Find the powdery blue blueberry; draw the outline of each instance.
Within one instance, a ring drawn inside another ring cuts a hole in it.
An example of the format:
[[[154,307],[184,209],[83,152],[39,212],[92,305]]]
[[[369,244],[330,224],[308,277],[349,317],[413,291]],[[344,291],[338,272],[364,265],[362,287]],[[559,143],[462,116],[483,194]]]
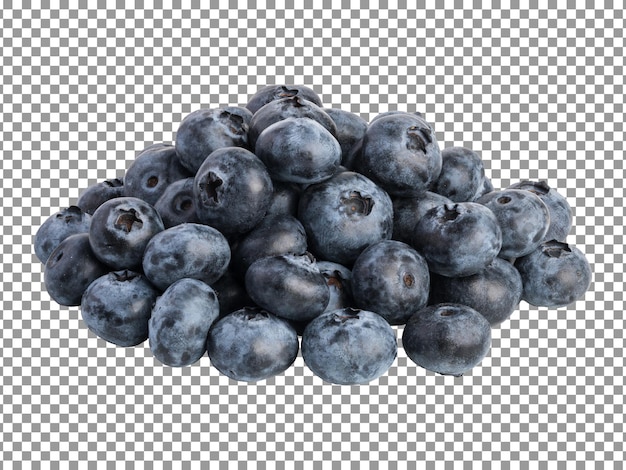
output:
[[[195,200],[193,193],[194,178],[190,177],[173,182],[170,184],[156,202],[154,206],[161,217],[165,228],[169,228],[184,223],[198,223]]]
[[[434,192],[428,191],[419,196],[411,197],[396,197],[392,198],[393,208],[393,228],[392,239],[411,244],[416,223],[432,208],[441,205],[454,203],[450,199]]]
[[[45,264],[52,251],[66,238],[71,235],[79,233],[88,233],[92,216],[86,213],[77,206],[70,206],[53,214],[47,218],[39,228],[35,234],[33,242],[35,254],[41,263]]]
[[[296,359],[299,349],[299,341],[296,332],[289,322],[270,313],[257,308],[245,308],[229,314],[219,319],[210,329],[207,339],[207,350],[212,365],[222,374],[234,380],[250,382],[265,380],[282,373],[290,367]]]
[[[303,85],[296,85],[290,84],[288,85],[269,85],[261,87],[255,94],[251,96],[245,107],[254,114],[262,107],[270,102],[275,100],[297,96],[312,102],[316,105],[322,107],[321,97],[312,89]]]
[[[126,270],[109,272],[92,282],[83,295],[81,303],[81,315],[87,327],[97,336],[113,344],[126,347],[138,345],[148,339],[148,324],[153,306],[159,294],[158,289],[151,284],[142,274]]]
[[[485,176],[484,166],[480,155],[476,152],[468,148],[455,146],[445,148],[441,151],[442,163],[441,173],[435,182],[432,191],[448,198],[455,202],[473,201],[475,195],[483,185]]]
[[[397,341],[394,330],[384,318],[373,312],[350,308],[325,312],[311,321],[304,330],[302,337],[302,355],[305,363],[314,374],[326,382],[343,385],[352,385],[368,383],[378,378],[387,372],[397,356]]]
[[[338,108],[322,108],[333,120],[337,128],[337,139],[340,145],[342,153],[342,163],[347,160],[349,154],[352,148],[364,135],[367,129],[368,125],[367,121],[358,115],[354,113]]]
[[[87,187],[80,195],[77,201],[76,205],[82,209],[86,213],[92,215],[99,206],[106,201],[114,198],[124,196],[124,181],[123,177],[105,180]]]
[[[216,294],[212,288],[205,283],[196,279],[183,278],[170,285],[156,301],[149,322],[149,345],[154,357],[162,363],[174,367],[184,367],[195,363],[207,352],[207,337],[210,327],[219,316],[220,307]]]

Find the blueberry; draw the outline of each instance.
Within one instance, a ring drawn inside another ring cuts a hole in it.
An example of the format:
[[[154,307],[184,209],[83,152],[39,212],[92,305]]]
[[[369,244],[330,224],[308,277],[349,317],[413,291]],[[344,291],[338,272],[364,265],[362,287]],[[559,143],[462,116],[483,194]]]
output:
[[[246,272],[245,279],[246,290],[253,301],[265,310],[286,319],[298,321],[307,321],[321,314],[326,308],[330,299],[330,293],[325,279],[317,267],[314,258],[308,253],[302,254],[288,254],[272,256],[261,258],[252,263]]]
[[[319,261],[316,265],[326,280],[330,293],[330,299],[325,311],[335,310],[354,306],[352,290],[352,274],[350,269],[340,264],[328,261]]]
[[[248,133],[252,113],[245,108],[233,106],[218,108],[205,108],[199,109],[189,114],[183,119],[178,128],[176,134],[175,146],[180,162],[192,175],[196,173],[207,156],[217,149],[227,147],[236,147],[249,148]]]
[[[555,189],[550,187],[546,181],[534,181],[524,180],[510,186],[508,189],[521,189],[529,191],[537,195],[546,205],[550,214],[550,223],[547,233],[542,241],[548,241],[552,240],[565,241],[572,227],[572,222],[573,212],[571,207],[563,195],[562,195]]]
[[[307,233],[309,249],[319,260],[332,261],[350,267],[359,254],[368,246],[381,240],[390,238],[392,234],[393,218],[392,202],[388,194],[366,177],[355,172],[343,171],[323,182],[311,185],[305,189],[300,198],[298,216]]]
[[[481,362],[489,352],[491,345],[491,326],[485,317],[475,310],[465,305],[450,303],[444,303],[428,306],[415,312],[410,318],[404,328],[402,339],[402,343],[407,356],[419,366],[430,371],[443,375],[461,376]]]
[[[227,147],[215,151],[208,156],[196,174],[193,188],[197,215],[200,222],[214,227],[227,236],[240,235],[249,231],[261,221],[270,205],[273,194],[273,184],[265,166],[251,151],[237,147]]]
[[[394,330],[380,315],[369,311],[349,308],[324,313],[311,321],[306,327],[302,336],[302,355],[305,363],[314,374],[326,382],[343,385],[363,384],[375,380],[387,372],[397,356],[397,341]]]
[[[406,115],[419,117],[425,119],[425,115],[421,112],[410,112],[399,110],[393,109],[395,110],[391,110],[379,113],[370,121],[370,124],[374,122],[379,119],[394,115]]]
[[[253,382],[264,380],[282,373],[290,367],[296,359],[299,348],[298,336],[292,326],[285,320],[265,311],[255,308],[245,308],[229,314],[215,322],[209,332],[207,340],[208,355],[213,366],[222,374],[232,379],[240,381]]]
[[[592,275],[591,267],[584,254],[575,246],[555,240],[542,243],[534,252],[515,260],[515,266],[520,273],[523,285],[522,299],[535,306],[552,307],[556,308],[566,306],[577,300],[581,299],[590,286]]]
[[[439,194],[428,191],[419,196],[402,198],[398,197],[392,198],[393,208],[393,229],[392,238],[410,244],[412,241],[413,233],[416,223],[424,216],[426,212],[434,207],[446,204],[453,204],[451,200]]]
[[[87,233],[77,233],[66,238],[54,249],[48,258],[44,268],[44,282],[47,292],[54,301],[63,306],[80,306],[82,296],[89,285],[96,279],[109,271],[108,267],[99,260],[92,251]]]
[[[446,204],[431,208],[415,225],[412,245],[426,258],[431,271],[445,276],[456,277],[471,275],[476,273],[488,266],[499,253],[502,245],[502,233],[498,222],[492,211],[483,205],[472,202],[462,202],[451,204]]]
[[[123,195],[140,198],[152,205],[154,205],[170,184],[176,181],[192,176],[188,170],[181,165],[174,146],[164,144],[157,146],[152,146],[139,153],[128,168],[125,174]]]
[[[341,148],[342,154],[342,162],[347,161],[348,156],[352,148],[365,134],[368,124],[364,119],[356,114],[337,108],[322,108],[333,120],[336,126],[337,130],[336,136]]]
[[[198,219],[196,211],[195,199],[193,194],[194,178],[190,177],[173,182],[170,184],[156,202],[154,207],[161,217],[165,228],[169,228],[184,223],[197,223]]]
[[[280,255],[289,253],[302,254],[307,251],[307,240],[304,228],[297,218],[290,215],[278,215],[264,218],[260,223],[233,246],[232,261],[231,265],[242,280],[248,268],[256,260],[264,257]]]
[[[81,306],[81,315],[87,327],[97,336],[113,344],[126,347],[138,345],[148,339],[148,324],[153,306],[159,294],[158,290],[141,274],[127,270],[121,270],[108,273],[100,277],[90,284],[82,297]]]
[[[474,196],[470,201],[474,202],[479,198],[485,194],[490,193],[488,192],[494,191],[494,187],[492,182],[491,179],[485,176],[483,179],[482,183]]]
[[[434,131],[426,121],[418,116],[402,113],[385,116],[370,123],[363,139],[360,155],[352,164],[353,168],[374,181],[392,196],[408,197],[417,196],[430,189],[440,175],[442,164],[442,157]]]
[[[310,101],[298,95],[279,99],[270,102],[255,112],[250,122],[250,126],[248,134],[250,148],[255,148],[257,139],[264,130],[271,125],[277,122],[291,117],[298,118],[308,118],[314,120],[320,124],[336,138],[337,132],[336,125],[332,119],[321,107]]]
[[[45,264],[52,251],[66,238],[71,235],[78,233],[88,233],[91,221],[91,215],[84,212],[77,206],[69,206],[49,216],[39,228],[35,234],[33,242],[35,254],[41,263]]]
[[[485,173],[482,159],[478,153],[466,147],[448,147],[441,150],[442,164],[441,173],[435,182],[432,191],[448,198],[455,202],[459,202],[472,201],[476,193],[480,190],[484,183]]]
[[[341,162],[341,148],[336,138],[318,122],[308,118],[286,118],[269,126],[262,131],[256,140],[255,153],[267,167],[271,177],[275,180],[289,182],[309,184],[319,182],[328,178],[334,174]]]
[[[473,275],[461,277],[449,277],[432,274],[431,281],[431,294],[429,300],[429,304],[450,303],[462,304],[473,308],[483,315],[489,322],[492,327],[499,325],[509,318],[519,305],[522,293],[522,279],[517,269],[509,262],[497,256],[486,268]]]
[[[544,239],[550,223],[550,214],[547,207],[538,196],[529,191],[518,189],[507,189],[499,191],[492,191],[479,198],[476,202],[489,208],[497,218],[502,232],[502,246],[499,256],[505,258],[516,258],[527,254],[535,250]]]
[[[251,97],[245,107],[254,114],[262,107],[270,102],[275,100],[297,96],[312,102],[316,105],[321,107],[322,103],[318,94],[312,89],[303,85],[269,85],[261,88]]]
[[[266,213],[266,217],[272,215],[288,215],[297,216],[298,207],[300,195],[302,191],[301,185],[294,183],[290,183],[278,181],[273,181],[273,192],[271,201]]]
[[[141,199],[132,197],[118,197],[105,202],[93,214],[89,234],[89,238],[92,249],[97,258],[115,270],[127,269],[139,271],[141,267],[144,250],[152,237],[163,230],[164,226],[161,218],[153,206]]]
[[[183,278],[191,278],[201,280],[208,284],[214,283],[226,272],[231,258],[231,251],[227,240],[219,231],[212,227],[206,225],[193,223],[184,223],[164,230],[153,237],[146,246],[142,264],[145,275],[154,285],[163,290],[176,281]]]
[[[92,215],[101,204],[110,199],[123,196],[124,192],[124,179],[123,178],[118,178],[108,179],[90,186],[83,191],[79,197],[76,204],[79,207],[86,213]]]
[[[207,352],[207,336],[210,328],[219,315],[219,305],[217,297],[213,289],[203,282],[195,279],[183,278],[170,285],[156,301],[148,325],[148,333],[150,349],[156,359],[166,365],[174,367],[184,367],[195,363]]]
[[[363,309],[376,312],[393,325],[403,325],[415,311],[426,306],[428,301],[430,288],[430,277],[428,265],[423,256],[406,243],[393,240],[384,240],[369,246],[363,251],[356,260],[352,269],[352,288],[356,306]]]
[[[220,318],[230,313],[245,307],[256,307],[256,305],[249,296],[246,291],[244,282],[235,274],[233,269],[229,266],[225,274],[218,280],[211,285],[217,296],[219,302]]]

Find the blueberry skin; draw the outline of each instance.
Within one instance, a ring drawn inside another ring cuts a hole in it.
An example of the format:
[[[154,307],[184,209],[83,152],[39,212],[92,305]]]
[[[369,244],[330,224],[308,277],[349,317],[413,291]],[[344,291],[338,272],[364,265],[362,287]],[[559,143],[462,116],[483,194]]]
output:
[[[249,296],[256,304],[272,313],[285,319],[299,321],[308,321],[322,313],[330,301],[330,293],[325,279],[317,267],[314,259],[308,252],[302,255],[286,254],[261,258],[252,263],[245,274],[245,286]]]
[[[83,293],[94,280],[108,272],[109,268],[96,258],[92,250],[89,241],[89,235],[85,233],[78,233],[67,237],[53,250],[44,267],[44,284],[49,295],[54,301],[63,306],[76,306],[80,305]]]
[[[70,206],[53,214],[47,218],[39,228],[35,234],[33,242],[35,254],[42,264],[45,264],[53,250],[66,238],[71,235],[78,233],[88,233],[91,221],[91,216],[83,211],[77,206]]]
[[[448,147],[441,150],[442,164],[441,173],[435,182],[432,191],[448,198],[455,202],[459,202],[472,201],[484,182],[485,173],[482,159],[478,153],[466,147]]]
[[[402,343],[407,356],[420,367],[442,375],[460,376],[479,364],[488,355],[491,345],[491,326],[485,317],[475,310],[465,305],[450,303],[444,303],[428,306],[415,312],[408,321],[404,328],[402,339]]]
[[[299,118],[309,118],[319,123],[336,138],[337,132],[336,125],[332,119],[321,107],[310,101],[298,95],[291,97],[287,97],[272,101],[260,108],[252,117],[248,134],[250,148],[254,149],[258,138],[263,131],[272,124],[290,117]]]
[[[145,341],[148,337],[148,324],[154,304],[160,292],[141,274],[127,270],[121,270],[108,273],[95,280],[86,290],[81,300],[81,312],[82,318],[89,330],[102,339],[118,346],[128,347],[137,345]]]
[[[125,175],[123,195],[140,198],[154,206],[157,201],[171,183],[192,176],[188,170],[182,166],[173,145],[164,144],[149,147],[138,154],[126,171]]]
[[[387,372],[397,357],[397,341],[394,330],[384,318],[373,312],[350,308],[345,308],[324,313],[313,320],[306,327],[302,336],[302,355],[305,363],[314,374],[327,382],[342,385],[350,385],[365,384],[378,378]]]
[[[333,120],[336,126],[337,130],[336,136],[341,148],[342,156],[342,164],[347,159],[351,149],[365,135],[368,125],[366,120],[354,113],[338,108],[322,108]]]
[[[257,112],[262,107],[270,102],[275,100],[297,96],[312,102],[321,108],[322,102],[318,94],[312,89],[303,85],[291,85],[270,85],[260,88],[255,94],[251,96],[245,107],[253,114]]]
[[[502,246],[499,256],[505,258],[515,258],[523,256],[535,250],[544,239],[550,223],[550,214],[547,207],[538,196],[529,191],[518,189],[506,189],[499,191],[493,191],[482,196],[476,202],[489,208],[494,214],[499,222],[502,233]]]
[[[140,272],[144,250],[151,238],[164,229],[163,221],[153,206],[141,199],[132,197],[118,197],[105,202],[93,214],[89,234],[90,245],[97,258],[115,270],[128,269]]]
[[[298,216],[306,231],[309,249],[318,259],[342,264],[350,268],[360,253],[368,246],[381,240],[391,238],[393,227],[393,209],[391,199],[387,193],[365,176],[351,171],[343,171],[323,182],[308,186],[300,196]]]
[[[383,240],[366,248],[356,260],[352,269],[352,286],[354,298],[357,307],[378,313],[392,325],[400,325],[405,324],[409,317],[417,310],[427,306],[430,289],[430,275],[428,265],[423,256],[406,243],[393,240]]]
[[[245,307],[256,307],[256,305],[248,295],[243,281],[233,271],[230,265],[226,272],[222,277],[211,285],[217,296],[219,304],[219,315],[222,317],[230,313]]]
[[[234,106],[217,108],[201,108],[187,115],[180,124],[176,132],[175,147],[180,163],[194,176],[207,156],[217,149],[227,147],[236,147],[249,148],[248,134],[250,121],[253,114],[245,108]]]
[[[230,247],[226,238],[216,229],[207,225],[192,223],[185,223],[164,230],[153,237],[146,246],[143,258],[142,267],[147,278],[160,289],[164,290],[176,281],[183,278],[191,278],[200,280],[210,285],[219,279],[226,271],[231,259]]]
[[[523,285],[522,299],[535,306],[542,307],[564,307],[582,298],[590,286],[592,277],[591,267],[584,254],[573,245],[553,240],[541,244],[536,250],[525,256],[516,259],[515,266],[520,273]]]
[[[266,217],[273,215],[288,215],[297,216],[298,207],[300,195],[302,191],[301,185],[294,183],[290,183],[278,181],[273,181],[273,192],[271,201],[266,213]]]
[[[517,269],[509,262],[497,256],[486,268],[473,275],[462,277],[449,277],[431,274],[431,293],[428,304],[453,303],[466,305],[476,310],[486,318],[492,327],[496,327],[506,321],[518,307],[521,300],[523,286],[521,277]]]
[[[265,380],[282,373],[292,365],[298,355],[299,343],[296,332],[289,322],[270,313],[257,308],[245,308],[229,314],[215,322],[209,332],[207,339],[208,355],[213,366],[222,374],[236,381],[254,382]]]
[[[334,174],[341,163],[341,148],[336,138],[318,122],[308,118],[286,118],[271,125],[264,129],[258,137],[255,146],[255,153],[266,166],[273,180],[307,184],[315,183],[325,180]]]
[[[154,206],[161,217],[165,228],[169,228],[184,223],[199,223],[196,212],[195,199],[193,194],[194,178],[189,177],[174,182],[170,184],[156,202]]]
[[[264,257],[280,255],[290,253],[301,255],[307,251],[307,240],[304,228],[298,219],[290,215],[278,215],[264,218],[260,223],[233,246],[231,266],[242,280],[248,268],[256,260]]]
[[[408,197],[417,196],[426,191],[430,190],[440,174],[442,167],[442,157],[434,131],[424,119],[414,115],[400,113],[382,117],[370,123],[363,139],[360,155],[352,164],[353,168],[366,176],[379,185],[392,196]]]
[[[330,295],[330,299],[325,311],[330,311],[355,306],[354,301],[352,287],[352,273],[350,269],[340,264],[328,261],[318,261],[317,266],[324,277],[329,288]]]
[[[388,111],[382,112],[377,114],[370,122],[370,124],[375,121],[382,118],[393,115],[403,115],[416,116],[425,119],[425,115],[421,112],[410,112],[399,110],[390,110]]]
[[[420,252],[427,260],[430,270],[438,274],[451,277],[458,277],[472,275],[487,267],[500,252],[502,244],[502,234],[498,221],[491,210],[480,204],[472,202],[462,202],[438,206],[428,211],[417,223],[414,230],[412,246]]]
[[[122,176],[121,178],[108,179],[90,186],[83,191],[79,197],[76,204],[79,207],[86,213],[92,215],[101,204],[111,199],[123,196],[124,192],[124,180]]]
[[[426,212],[434,207],[445,204],[453,204],[453,201],[439,194],[428,191],[417,197],[404,198],[396,197],[392,198],[393,208],[393,228],[392,239],[411,244],[413,235],[413,231],[417,222],[424,216]]]
[[[262,220],[272,200],[273,192],[273,183],[265,166],[251,151],[238,147],[227,147],[215,151],[207,157],[195,176],[193,190],[198,218],[200,222],[214,227],[228,237],[248,232]]]
[[[550,222],[548,230],[543,241],[548,241],[552,240],[565,241],[570,232],[572,226],[573,212],[571,207],[563,195],[557,192],[557,190],[549,186],[546,181],[534,181],[524,180],[509,186],[509,189],[522,189],[535,193],[546,205],[550,214]]]
[[[207,336],[210,328],[219,316],[219,304],[216,294],[212,288],[205,283],[195,279],[183,278],[170,285],[156,301],[148,325],[149,346],[154,357],[163,364],[173,367],[183,367],[191,365],[198,361],[207,352]]]
[[[494,187],[492,183],[491,179],[485,176],[483,180],[481,185],[474,196],[470,201],[474,202],[482,196],[490,192],[494,191]]]

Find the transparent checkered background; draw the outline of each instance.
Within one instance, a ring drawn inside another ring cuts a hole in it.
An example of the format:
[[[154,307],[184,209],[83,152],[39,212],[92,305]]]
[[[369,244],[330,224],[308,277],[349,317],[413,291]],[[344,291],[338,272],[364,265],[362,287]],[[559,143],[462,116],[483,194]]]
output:
[[[350,2],[269,0],[185,2],[185,10],[169,1],[106,2],[30,0],[19,10],[6,1],[0,11],[2,47],[2,284],[0,460],[3,468],[87,467],[85,462],[107,468],[168,467],[167,462],[194,461],[225,469],[229,461],[236,468],[314,468],[482,468],[554,468],[622,468],[624,456],[624,27],[624,1],[515,1],[430,1]],[[543,309],[523,303],[508,323],[494,330],[492,351],[482,364],[461,378],[439,376],[415,366],[400,347],[398,359],[386,375],[366,386],[344,387],[326,384],[310,373],[300,357],[284,375],[256,384],[237,383],[219,375],[206,357],[194,366],[180,369],[165,367],[153,360],[147,345],[124,349],[110,345],[88,333],[77,308],[58,307],[42,286],[42,267],[33,254],[32,236],[47,216],[73,203],[87,185],[123,174],[139,149],[155,142],[172,142],[180,119],[197,108],[244,103],[262,84],[297,83],[314,87],[326,106],[342,107],[368,119],[389,109],[420,111],[434,124],[441,146],[464,145],[480,152],[496,187],[504,187],[520,179],[545,179],[566,196],[576,213],[569,241],[587,253],[595,275],[587,297],[564,309]]]

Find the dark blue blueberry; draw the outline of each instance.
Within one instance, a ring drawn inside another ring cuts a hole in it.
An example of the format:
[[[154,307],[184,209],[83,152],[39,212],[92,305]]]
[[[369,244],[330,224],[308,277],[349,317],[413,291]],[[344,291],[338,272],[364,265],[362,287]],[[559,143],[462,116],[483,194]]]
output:
[[[452,200],[433,192],[427,191],[419,196],[406,198],[396,197],[392,198],[394,216],[393,217],[393,231],[392,238],[396,240],[411,244],[416,223],[432,208],[438,206],[445,204],[453,204]]]
[[[248,133],[252,113],[245,108],[233,106],[218,108],[204,108],[196,110],[185,117],[180,124],[176,133],[175,148],[181,163],[192,175],[196,173],[208,155],[219,148],[230,147],[238,147],[249,148]]]
[[[502,233],[502,246],[499,256],[506,259],[521,257],[535,250],[544,239],[550,223],[550,215],[547,207],[538,196],[529,191],[518,189],[507,189],[499,191],[492,191],[479,198],[476,202],[485,206],[493,212],[500,225]]]
[[[330,293],[325,279],[317,267],[315,262],[310,253],[300,255],[294,254],[286,254],[261,258],[252,263],[246,272],[245,279],[246,290],[251,299],[262,308],[285,319],[299,321],[306,321],[316,317],[326,309],[330,299]]]
[[[238,147],[227,147],[215,151],[206,159],[197,173],[194,182],[194,195],[197,215],[200,222],[214,227],[227,236],[238,235],[248,232],[262,220],[271,203],[273,194],[273,184],[265,166],[251,151]]]
[[[478,153],[468,148],[462,147],[448,147],[441,150],[442,164],[441,173],[435,182],[432,191],[448,198],[455,202],[461,202],[472,201],[477,193],[482,187],[484,183],[485,172],[482,160]]]
[[[123,178],[114,178],[112,179],[108,179],[90,186],[84,190],[78,199],[76,205],[80,207],[85,213],[92,215],[101,204],[110,199],[123,196],[124,190],[124,182]]]
[[[337,130],[336,136],[341,148],[342,154],[342,162],[347,161],[348,157],[352,148],[358,141],[362,139],[367,129],[368,125],[367,121],[358,115],[354,113],[337,108],[323,108],[326,113],[332,118],[336,126]]]
[[[392,325],[400,325],[406,323],[411,314],[427,305],[430,288],[430,275],[428,265],[423,256],[406,243],[393,240],[383,240],[366,248],[356,260],[352,269],[352,285],[354,300],[357,307],[378,313]]]
[[[217,297],[213,289],[205,283],[195,279],[183,278],[170,285],[156,301],[148,325],[148,333],[150,349],[156,359],[166,365],[174,367],[182,367],[194,364],[207,352],[207,336],[210,328],[219,315],[219,305]]]
[[[541,244],[536,250],[525,256],[516,259],[515,266],[520,273],[523,285],[522,299],[535,306],[556,308],[566,306],[577,300],[581,299],[589,288],[592,277],[591,267],[584,254],[576,247],[563,242],[552,240]]]
[[[264,257],[280,255],[289,253],[298,254],[304,254],[307,249],[307,240],[304,228],[297,218],[290,215],[278,215],[264,218],[260,223],[233,246],[232,261],[231,265],[242,280],[248,268],[256,260]]]
[[[350,269],[340,264],[327,261],[318,261],[316,265],[326,280],[330,293],[330,299],[325,311],[335,310],[354,306],[354,301],[352,291],[352,274]]]
[[[248,295],[243,281],[239,276],[234,273],[233,269],[229,265],[229,268],[224,275],[211,286],[214,290],[218,298],[219,303],[220,317],[224,316],[232,312],[245,307],[255,307],[256,305]]]
[[[288,215],[297,216],[299,200],[302,189],[299,184],[277,181],[273,181],[273,193],[271,201],[266,213],[266,217],[273,215]]]
[[[154,205],[170,184],[176,181],[192,176],[188,170],[181,165],[174,146],[164,144],[157,146],[152,146],[139,153],[128,168],[125,174],[123,195],[140,198],[152,205]]]
[[[84,212],[77,206],[70,206],[49,216],[39,228],[35,234],[33,242],[35,254],[41,263],[45,264],[52,251],[66,238],[71,235],[78,233],[88,233],[92,216]]]
[[[184,223],[164,230],[153,237],[146,246],[143,259],[143,270],[146,276],[154,285],[163,290],[176,281],[183,278],[193,278],[211,284],[218,280],[227,270],[231,257],[230,247],[225,237],[216,229],[207,225],[192,223]]]
[[[473,275],[461,277],[451,277],[441,276],[433,273],[431,277],[431,294],[429,304],[450,303],[462,304],[473,308],[483,315],[489,322],[492,327],[499,325],[510,317],[513,312],[518,308],[522,293],[522,279],[516,268],[509,262],[497,256],[485,269]]]
[[[425,119],[425,115],[420,112],[410,112],[398,110],[390,110],[376,114],[370,122],[370,124],[374,122],[379,119],[394,115],[403,115],[416,116]]]
[[[220,319],[210,329],[207,340],[208,355],[213,366],[222,374],[234,380],[250,382],[255,382],[267,379],[282,373],[290,367],[296,359],[299,348],[299,342],[296,332],[289,322],[265,311],[255,308],[245,308],[231,313]]]
[[[288,182],[309,184],[319,182],[328,178],[334,174],[341,163],[341,148],[336,138],[318,122],[308,118],[286,118],[265,128],[257,138],[255,148],[255,153],[267,167],[271,177],[275,180]]]
[[[332,119],[320,106],[297,95],[291,97],[283,98],[276,100],[270,102],[255,112],[250,122],[250,126],[248,136],[250,148],[255,148],[257,139],[264,130],[271,125],[277,122],[291,117],[298,118],[309,118],[319,123],[336,138],[337,132],[336,125]]]
[[[157,201],[154,206],[161,217],[165,228],[169,228],[184,223],[197,223],[198,219],[196,211],[195,199],[193,194],[194,178],[190,177],[171,183]]]
[[[253,114],[257,112],[262,107],[270,102],[275,100],[297,96],[312,102],[316,105],[322,107],[321,97],[312,89],[303,85],[269,85],[261,88],[253,95],[250,98],[245,107]]]
[[[378,184],[392,196],[409,197],[416,196],[430,189],[439,176],[442,166],[442,158],[434,130],[424,119],[410,114],[400,113],[385,116],[370,123],[363,139],[360,155],[352,164],[353,168]]]
[[[154,304],[160,292],[140,273],[124,270],[108,273],[95,280],[86,290],[81,300],[81,313],[83,320],[90,331],[99,337],[113,344],[126,347],[138,345],[148,339],[148,324]]]
[[[389,195],[365,176],[351,171],[343,171],[323,182],[308,186],[300,197],[298,217],[304,226],[307,233],[309,248],[318,259],[335,262],[350,267],[359,254],[368,246],[381,240],[391,238],[393,226],[393,207]]]
[[[394,330],[384,318],[374,312],[349,308],[324,313],[313,320],[306,327],[302,336],[302,355],[305,363],[314,374],[326,382],[343,385],[365,384],[378,378],[387,372],[397,356],[397,341]]]
[[[512,185],[507,189],[522,189],[535,193],[546,205],[550,214],[550,224],[543,241],[548,241],[552,240],[565,241],[571,229],[572,225],[573,212],[571,207],[563,195],[562,195],[555,189],[550,187],[546,181],[531,181],[525,180]]]
[[[450,303],[444,303],[426,307],[414,313],[405,325],[402,338],[402,343],[407,356],[420,367],[439,374],[445,375],[460,376],[467,372],[480,363],[488,355],[491,345],[491,326],[485,317],[475,310],[465,305]]]
[[[426,258],[431,271],[445,276],[456,277],[465,276],[477,273],[489,265],[501,250],[502,242],[502,233],[497,219],[491,210],[480,204],[472,202],[461,202],[450,205],[446,204],[430,209],[418,222],[415,227],[412,245]]]
[[[44,282],[47,292],[54,301],[63,306],[80,306],[82,295],[90,284],[96,279],[109,271],[108,267],[96,258],[90,246],[88,233],[78,233],[67,237],[52,251],[44,267]]]
[[[115,270],[128,269],[136,271],[140,271],[144,251],[151,238],[165,228],[158,213],[153,206],[141,199],[132,197],[118,197],[105,202],[93,214],[89,234],[89,238],[92,249],[97,258]]]
[[[494,187],[492,183],[491,179],[485,176],[483,179],[482,183],[478,190],[474,196],[474,197],[470,200],[474,202],[479,198],[485,194],[490,193],[488,192],[494,191]]]

